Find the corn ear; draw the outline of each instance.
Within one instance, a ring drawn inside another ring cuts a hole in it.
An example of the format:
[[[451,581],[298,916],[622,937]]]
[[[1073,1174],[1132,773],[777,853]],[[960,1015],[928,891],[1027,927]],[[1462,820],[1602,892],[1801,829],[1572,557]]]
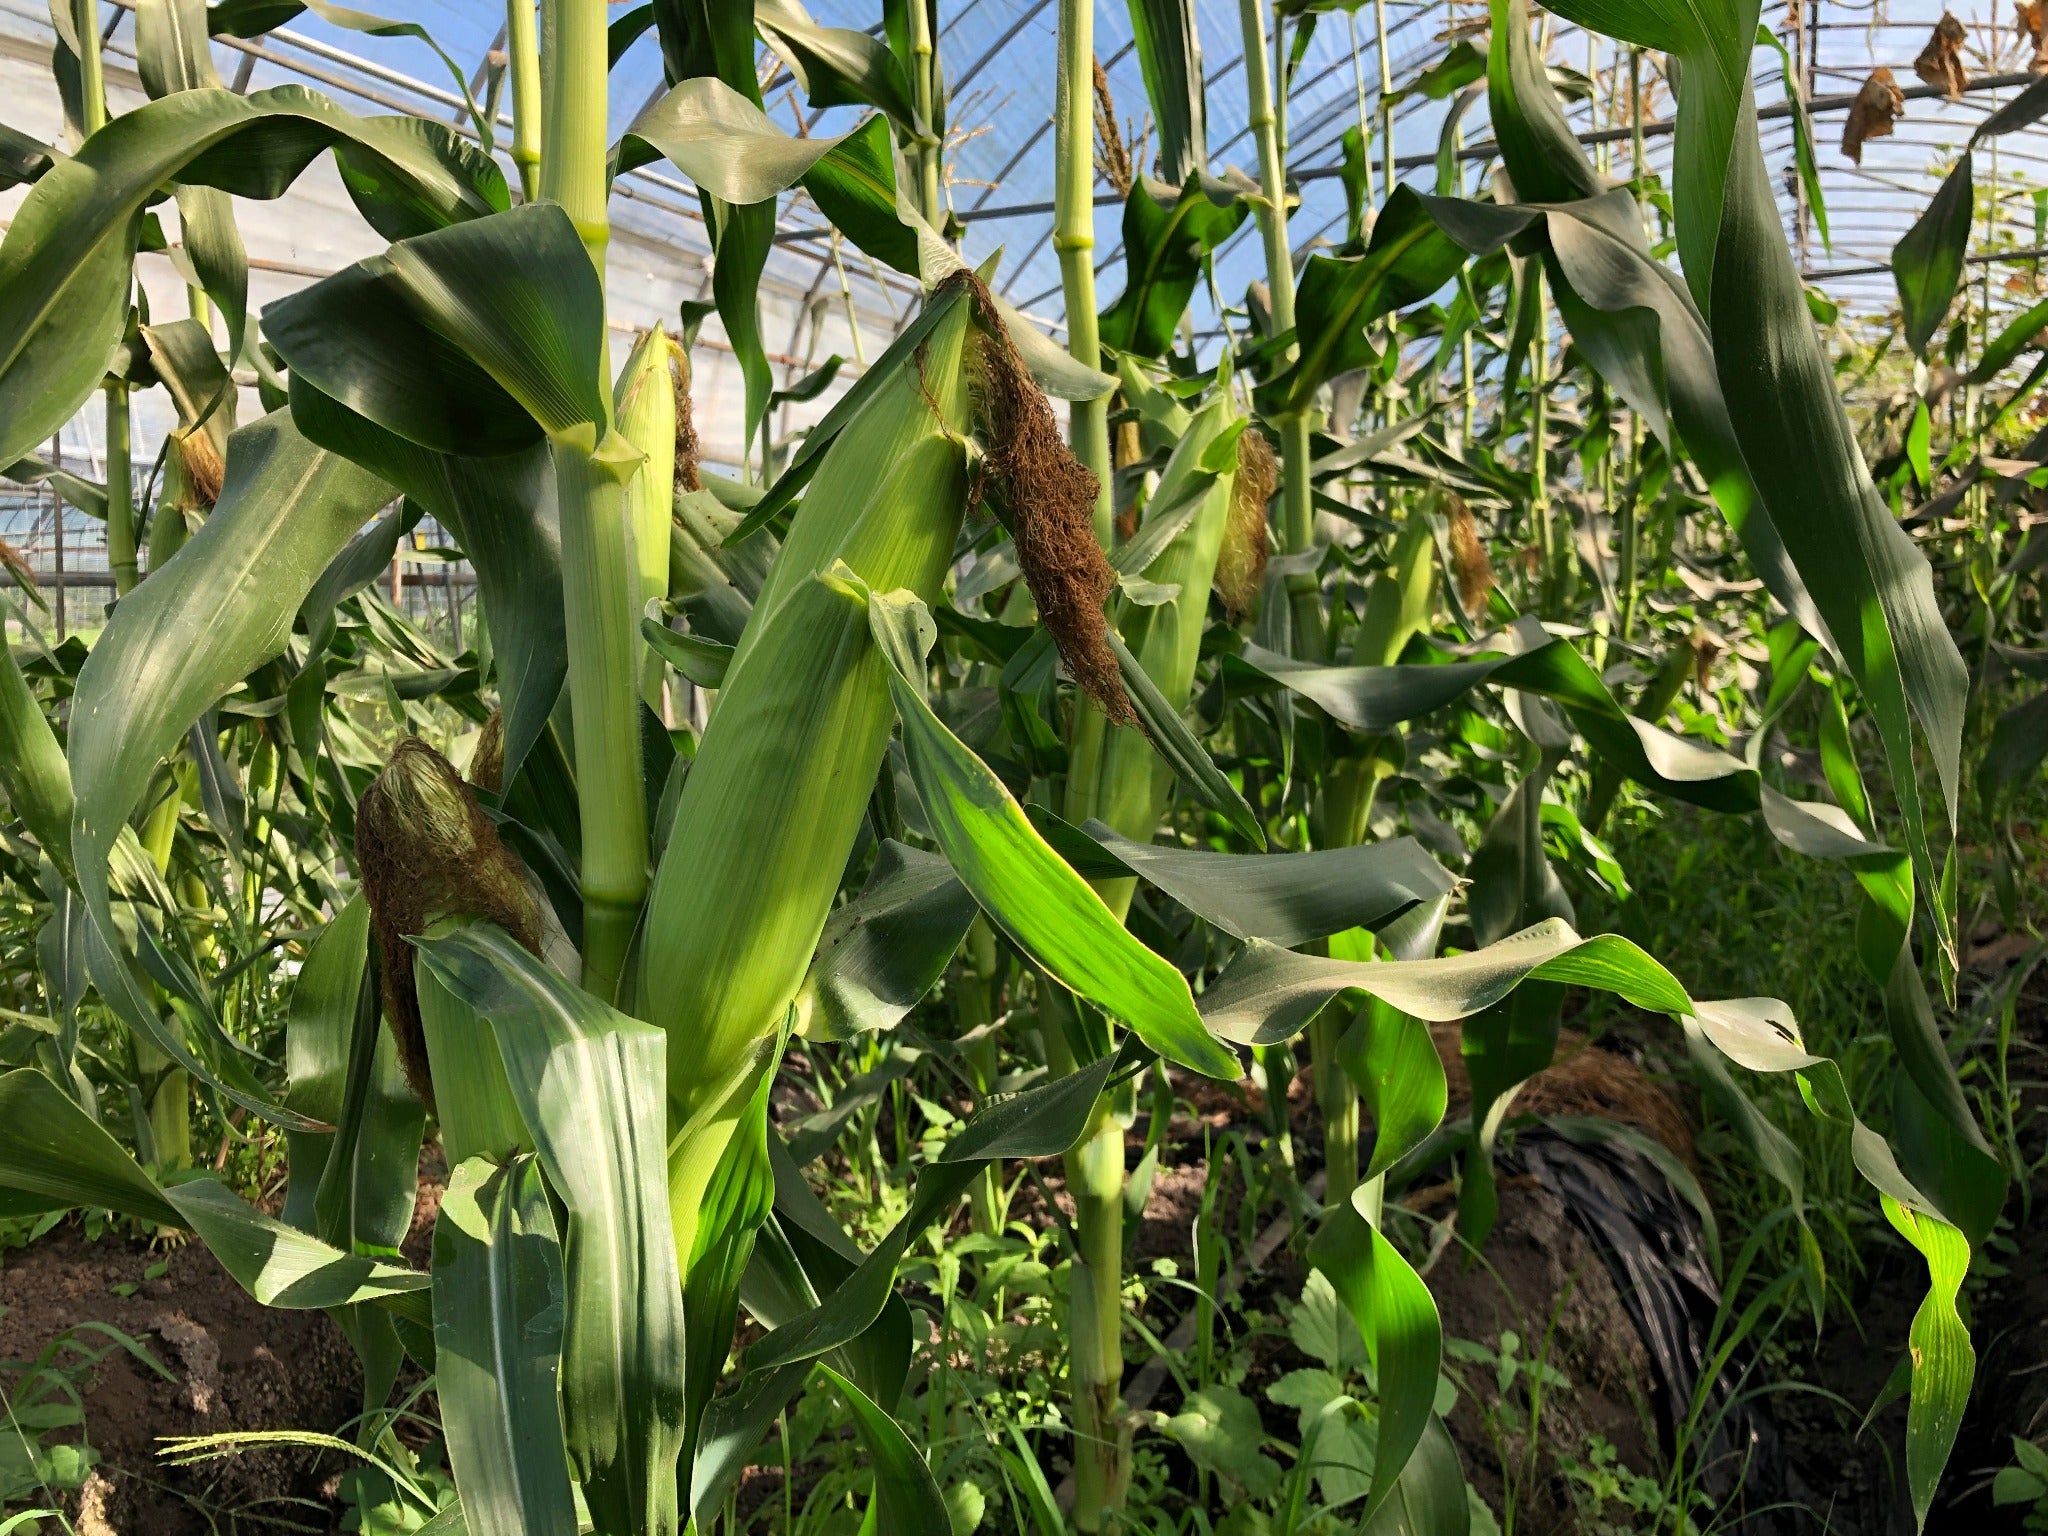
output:
[[[626,487],[626,512],[638,581],[636,617],[649,600],[667,596],[669,582],[671,505],[674,493],[677,398],[671,360],[674,344],[658,324],[638,340],[615,386],[616,431],[645,457]],[[661,662],[650,654],[643,658],[642,694],[658,712]]]
[[[1436,594],[1436,554],[1434,533],[1426,517],[1412,510],[1395,542],[1389,566],[1377,575],[1369,592],[1360,628],[1351,648],[1350,661],[1353,665],[1390,666],[1395,664],[1411,638],[1428,630],[1434,617]]]
[[[667,1030],[672,1124],[697,1124],[670,1170],[678,1246],[687,1252],[694,1207],[745,1098],[731,1076],[754,1044],[777,1027],[802,983],[867,804],[895,718],[884,663],[870,639],[865,612],[814,579],[840,560],[877,590],[907,588],[935,600],[964,512],[969,490],[965,445],[971,410],[966,370],[969,310],[957,288],[933,299],[946,307],[918,350],[870,385],[870,397],[829,448],[753,606],[682,793],[650,897],[643,940],[642,1015]]]

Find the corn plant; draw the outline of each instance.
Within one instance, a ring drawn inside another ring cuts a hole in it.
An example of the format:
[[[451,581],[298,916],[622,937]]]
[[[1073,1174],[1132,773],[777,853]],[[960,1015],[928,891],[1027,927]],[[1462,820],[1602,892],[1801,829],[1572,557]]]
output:
[[[153,101],[46,153],[0,250],[0,463],[16,465],[95,393],[163,384],[180,407],[144,576],[122,590],[70,690],[0,665],[0,775],[64,963],[45,984],[74,1007],[88,985],[131,1042],[139,1160],[108,1130],[89,1084],[61,1048],[0,1077],[0,1182],[18,1212],[87,1205],[194,1232],[266,1304],[332,1312],[360,1354],[372,1409],[410,1358],[435,1378],[458,1499],[432,1530],[708,1532],[769,1426],[813,1379],[829,1383],[869,1466],[875,1528],[948,1531],[936,1477],[900,1418],[911,1361],[910,1318],[895,1290],[904,1258],[972,1192],[984,1229],[1007,1161],[1062,1158],[1077,1252],[1068,1275],[1067,1382],[1082,1530],[1110,1528],[1124,1502],[1124,1128],[1148,1072],[1235,1079],[1259,1052],[1272,1093],[1305,1031],[1328,1150],[1309,1258],[1356,1322],[1375,1364],[1378,1430],[1356,1518],[1434,1530],[1421,1510],[1466,1507],[1457,1458],[1434,1407],[1443,1328],[1421,1275],[1385,1233],[1389,1173],[1432,1139],[1447,1086],[1428,1026],[1461,1020],[1473,1109],[1459,1219],[1475,1243],[1494,1219],[1491,1154],[1517,1087],[1550,1061],[1567,988],[1610,993],[1673,1020],[1763,1164],[1799,1200],[1799,1172],[1724,1062],[1789,1073],[1814,1112],[1847,1128],[1891,1223],[1927,1257],[1929,1300],[1914,1321],[1907,1464],[1923,1516],[1952,1443],[1974,1356],[1955,1305],[2007,1178],[1955,1075],[1910,940],[1953,960],[1953,901],[1927,832],[1913,727],[1954,822],[1962,667],[1922,558],[1866,472],[1808,317],[1756,145],[1748,78],[1756,13],[1707,20],[1659,3],[1585,10],[1626,41],[1680,58],[1676,237],[1684,276],[1653,259],[1636,198],[1606,185],[1566,129],[1517,0],[1496,0],[1484,69],[1501,154],[1519,201],[1421,194],[1388,176],[1375,209],[1362,124],[1350,241],[1295,264],[1276,31],[1325,7],[1240,5],[1258,178],[1211,174],[1192,7],[1132,8],[1168,179],[1140,178],[1124,208],[1125,288],[1099,315],[1092,262],[1091,6],[1062,0],[1055,240],[1070,315],[1063,351],[1004,303],[946,240],[940,17],[924,0],[886,8],[882,35],[820,26],[793,0],[664,0],[609,29],[597,0],[507,12],[517,199],[483,150],[441,126],[350,113],[296,86],[240,96],[214,78],[206,37],[262,29],[279,8],[145,0],[139,42]],[[1796,689],[1825,655],[1822,740],[1834,804],[1792,799],[1753,760],[1667,729],[1688,648],[1625,704],[1572,641],[1546,629],[1579,579],[1553,490],[1549,306],[1669,464],[1689,456],[1745,557],[1790,617],[1776,670]],[[1860,1120],[1838,1065],[1807,1050],[1784,1004],[1696,1001],[1660,961],[1616,934],[1581,937],[1549,854],[1546,787],[1579,760],[1603,809],[1622,785],[1729,815],[1755,815],[1798,853],[1843,861],[1868,895],[1857,954],[1883,989],[1900,1075],[1896,1150]],[[975,1105],[869,1250],[822,1206],[769,1111],[792,1039],[845,1043],[895,1028],[946,976],[975,1064]],[[724,482],[691,461],[677,342],[654,330],[614,369],[605,312],[612,178],[661,159],[691,178],[717,253],[713,298],[745,378],[750,483]],[[778,463],[756,293],[779,198],[799,186],[854,247],[916,281],[921,303],[903,330]],[[257,928],[280,870],[180,837],[188,798],[212,819],[282,839],[285,806],[321,854],[291,864],[301,915],[320,914],[291,994],[282,1089],[224,1023],[221,958],[187,939],[168,877],[233,862]],[[1505,286],[1516,351],[1496,435],[1453,446],[1354,381],[1398,366],[1403,324],[1450,283],[1477,300]],[[382,252],[272,304],[252,328],[228,196],[278,197],[330,150]],[[1412,726],[1466,710],[1506,765],[1469,849],[1380,834]],[[488,645],[444,659],[359,594],[423,511],[450,531],[478,570]],[[336,664],[356,655],[340,606],[478,734],[467,777],[422,740],[368,760]],[[1249,217],[1269,260],[1266,328],[1202,370],[1166,359],[1212,252]],[[285,1136],[291,1159],[281,1217],[174,1153],[189,1085]],[[130,333],[132,270],[151,203],[176,197],[206,301],[192,319]],[[1476,483],[1541,531],[1539,565],[1519,605],[1496,582],[1458,494]],[[757,40],[817,102],[874,108],[845,136],[792,138],[764,110]],[[617,51],[652,28],[664,91],[607,143],[608,71]],[[267,815],[226,815],[223,700],[280,700],[240,767]],[[1037,1025],[1043,1081],[997,1094],[998,977]],[[425,1271],[401,1255],[425,1137],[451,1168]],[[1426,485],[1377,509],[1352,506],[1351,474],[1411,438]],[[672,671],[715,694],[701,732],[671,732],[658,713]],[[1896,804],[1864,789],[1849,702],[1876,728]],[[1170,957],[1140,932],[1142,890],[1190,915]],[[1354,560],[1318,537],[1332,502],[1386,547]],[[120,569],[143,575],[126,491],[105,489]],[[269,413],[231,431],[232,368],[248,363]],[[967,686],[993,692],[1000,732],[966,724]],[[74,16],[64,44],[96,80],[95,30]]]

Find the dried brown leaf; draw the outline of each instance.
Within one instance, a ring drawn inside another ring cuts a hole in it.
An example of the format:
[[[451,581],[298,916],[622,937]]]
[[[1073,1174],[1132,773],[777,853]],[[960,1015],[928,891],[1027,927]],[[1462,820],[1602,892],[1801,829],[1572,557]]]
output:
[[[1945,11],[1915,62],[1915,71],[1920,79],[1943,90],[1948,99],[1957,101],[1968,87],[1969,77],[1961,58],[1961,48],[1966,36],[1963,24],[1951,13]]]
[[[1904,114],[1905,99],[1891,71],[1879,66],[1867,78],[1852,104],[1844,129],[1842,150],[1852,162],[1860,165],[1863,145],[1869,139],[1891,136],[1894,122]]]

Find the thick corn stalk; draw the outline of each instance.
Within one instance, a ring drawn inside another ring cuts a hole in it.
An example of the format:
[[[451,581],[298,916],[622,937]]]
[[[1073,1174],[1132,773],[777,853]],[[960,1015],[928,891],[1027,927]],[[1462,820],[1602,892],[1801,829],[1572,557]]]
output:
[[[605,1001],[613,1000],[647,887],[647,825],[639,743],[639,641],[632,532],[623,480],[634,466],[620,457],[608,423],[599,423],[593,445],[557,440],[554,451],[562,537],[563,585],[582,838],[581,884],[585,907],[584,987]],[[543,9],[544,118],[540,190],[568,212],[602,282],[609,239],[606,101],[609,65],[605,7],[597,0],[554,0]]]
[[[748,1066],[755,1046],[778,1027],[802,983],[855,839],[894,721],[886,667],[869,638],[866,616],[815,580],[841,561],[876,591],[909,588],[934,601],[967,503],[969,309],[957,287],[932,300],[947,307],[918,350],[884,381],[828,450],[742,633],[679,801],[675,821],[649,897],[641,982],[641,1012],[669,1034],[671,1118],[684,1131],[671,1156],[671,1202],[678,1251],[690,1252],[702,1194],[753,1087]]]
[[[1107,1095],[1097,1105],[1084,1140],[1066,1159],[1067,1183],[1075,1198],[1080,1254],[1071,1283],[1070,1368],[1075,1411],[1076,1519],[1082,1530],[1097,1530],[1105,1512],[1122,1505],[1129,1479],[1130,1427],[1121,1410],[1121,1309],[1125,1157],[1122,1123]],[[1177,596],[1154,607],[1123,603],[1117,623],[1129,649],[1166,698],[1181,705],[1191,690],[1216,565],[1230,519],[1235,479],[1205,468],[1203,460],[1243,419],[1227,398],[1218,398],[1188,421],[1149,505],[1153,516],[1175,517],[1191,495],[1200,498],[1191,520],[1142,574],[1149,582],[1180,587]],[[1172,773],[1141,729],[1114,724],[1097,708],[1076,709],[1066,796],[1066,817],[1077,825],[1094,817],[1134,840],[1149,842],[1170,802]],[[1121,918],[1128,910],[1135,881],[1121,878],[1100,886],[1105,903]]]

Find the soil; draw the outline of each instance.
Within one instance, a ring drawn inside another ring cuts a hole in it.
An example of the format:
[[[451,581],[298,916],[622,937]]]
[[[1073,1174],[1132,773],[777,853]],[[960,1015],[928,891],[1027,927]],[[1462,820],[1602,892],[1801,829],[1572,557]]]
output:
[[[66,1223],[24,1250],[9,1254],[0,1273],[0,1358],[30,1361],[63,1331],[89,1320],[110,1324],[141,1345],[169,1374],[160,1377],[119,1347],[109,1350],[83,1389],[87,1436],[103,1458],[87,1498],[98,1518],[79,1522],[80,1536],[185,1536],[250,1526],[263,1514],[315,1531],[339,1530],[339,1510],[332,1497],[341,1462],[331,1454],[299,1449],[254,1449],[191,1467],[170,1467],[158,1459],[160,1437],[291,1428],[333,1432],[360,1410],[360,1370],[343,1334],[323,1313],[264,1309],[225,1273],[202,1245],[157,1246],[108,1233],[92,1243],[75,1223]],[[82,1338],[97,1351],[108,1341],[87,1332]],[[146,1277],[159,1263],[169,1266],[161,1277]]]

